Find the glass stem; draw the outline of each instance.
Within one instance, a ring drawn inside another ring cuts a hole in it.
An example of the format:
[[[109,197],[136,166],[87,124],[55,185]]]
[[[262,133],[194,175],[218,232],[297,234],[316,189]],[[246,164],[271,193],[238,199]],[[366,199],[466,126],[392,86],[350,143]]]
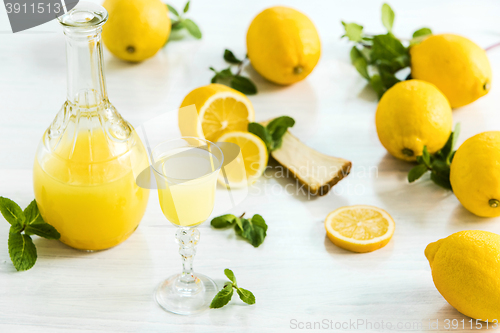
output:
[[[196,246],[200,238],[200,234],[197,228],[193,227],[180,227],[176,232],[176,241],[179,245],[179,254],[181,255],[183,268],[181,276],[180,281],[184,283],[195,283],[195,277],[193,271],[193,263],[194,257],[196,253]]]

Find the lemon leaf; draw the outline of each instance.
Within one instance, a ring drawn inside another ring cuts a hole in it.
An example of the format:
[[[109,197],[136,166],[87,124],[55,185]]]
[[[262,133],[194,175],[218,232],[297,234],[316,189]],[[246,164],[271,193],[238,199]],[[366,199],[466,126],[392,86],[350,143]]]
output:
[[[381,76],[377,74],[374,75],[370,77],[370,85],[374,90],[377,93],[379,100],[385,92],[386,90],[381,79]]]
[[[350,55],[351,61],[354,66],[360,75],[364,77],[365,79],[370,80],[370,77],[368,73],[368,63],[367,61],[359,49],[355,46],[351,49]]]
[[[395,14],[391,7],[386,3],[385,2],[382,6],[382,22],[385,28],[391,33],[392,29],[395,17]]]
[[[202,34],[198,26],[190,19],[185,19],[184,18],[183,23],[185,27],[191,35],[197,39],[201,39],[202,38]]]
[[[166,4],[167,7],[169,11],[170,12],[176,16],[179,17],[179,14],[176,9],[172,6],[168,4]]]
[[[414,32],[412,36],[414,38],[416,38],[426,36],[432,34],[432,30],[429,28],[424,27],[424,28],[419,29]]]
[[[346,23],[342,21],[342,25],[343,25],[345,30],[345,34],[341,37],[346,37],[350,40],[354,42],[361,42],[362,40],[363,26],[359,25],[355,23]]]
[[[404,56],[408,54],[406,49],[401,42],[401,41],[389,33],[384,35],[378,35],[374,36],[373,41],[372,54],[373,60],[382,60],[391,61],[401,56]]]
[[[189,9],[190,5],[190,1],[188,1],[185,6],[183,10],[184,13],[187,13]]]

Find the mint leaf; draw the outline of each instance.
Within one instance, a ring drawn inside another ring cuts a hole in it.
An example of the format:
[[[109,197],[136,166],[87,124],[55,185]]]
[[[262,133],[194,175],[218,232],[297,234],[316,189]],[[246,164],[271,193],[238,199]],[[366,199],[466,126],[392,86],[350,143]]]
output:
[[[234,290],[235,288],[239,296],[242,301],[248,304],[255,304],[255,297],[251,291],[241,288],[237,287],[236,279],[234,274],[231,269],[225,268],[224,273],[231,282],[227,281],[224,285],[223,289],[219,291],[210,304],[210,308],[219,308],[224,306],[231,300]]]
[[[346,23],[342,21],[342,26],[343,24],[345,31],[345,35],[342,37],[346,37],[350,40],[354,42],[361,42],[362,38],[363,26],[359,25],[355,23]]]
[[[269,154],[271,152],[271,148],[273,143],[273,140],[269,132],[264,126],[259,123],[253,122],[252,122],[248,124],[248,131],[258,136],[266,145]]]
[[[423,164],[419,164],[410,170],[408,174],[408,181],[411,183],[415,181],[425,174],[428,170],[427,166]]]
[[[178,18],[179,14],[176,9],[172,6],[168,4],[166,4],[167,7],[169,11],[170,12],[176,16],[177,16]]]
[[[431,175],[431,180],[436,184],[446,189],[451,190],[452,190],[451,182],[450,181],[449,177],[443,176],[443,175],[432,172]]]
[[[233,74],[230,67],[224,69],[217,73],[220,78],[226,79],[224,78],[229,78],[233,76]]]
[[[60,235],[58,231],[52,226],[44,221],[40,213],[37,205],[36,200],[33,200],[23,212],[26,220],[24,232],[29,235],[35,234],[41,237],[48,239],[59,239]]]
[[[185,6],[183,10],[184,13],[187,13],[189,9],[190,3],[190,1],[188,1]]]
[[[231,79],[230,86],[235,89],[247,95],[253,95],[257,93],[257,89],[254,83],[249,79],[245,77],[238,75],[236,75]]]
[[[292,118],[287,116],[282,116],[272,120],[266,127],[271,137],[273,142],[271,146],[271,152],[281,147],[282,143],[282,138],[287,131],[289,127],[293,127],[296,121]]]
[[[25,231],[28,235],[33,234],[34,234],[47,239],[59,239],[60,237],[60,233],[51,225],[47,223],[42,220],[43,221],[37,221],[31,224],[27,225],[26,224]]]
[[[266,236],[267,229],[268,227],[261,215],[255,214],[251,219],[247,219],[241,218],[241,225],[238,225],[235,227],[237,232],[244,238],[248,240],[255,248],[262,244]]]
[[[255,297],[253,294],[253,293],[248,290],[242,288],[238,288],[236,289],[239,296],[242,301],[250,305],[255,304]]]
[[[35,222],[39,221],[43,222],[43,218],[41,216],[35,199],[24,209],[23,213],[25,217],[25,222],[27,225],[32,224]]]
[[[18,232],[10,232],[8,242],[9,254],[13,264],[17,271],[23,271],[32,268],[35,263],[37,259],[37,253],[36,248],[30,236],[26,234],[21,234]]]
[[[227,282],[224,286],[223,289],[218,292],[212,301],[210,305],[210,308],[220,308],[226,305],[231,300],[233,293],[233,286],[231,282]]]
[[[185,27],[191,35],[197,39],[201,39],[202,38],[202,34],[198,26],[190,19],[185,19],[184,18],[183,23]]]
[[[426,166],[431,167],[431,157],[428,151],[427,146],[424,146],[422,156],[422,160]]]
[[[382,7],[382,17],[381,17],[384,27],[390,32],[392,31],[395,15],[391,7],[386,3],[384,3]]]
[[[230,226],[235,222],[236,218],[237,217],[231,214],[226,214],[212,219],[211,224],[214,228],[224,228]]]
[[[226,61],[232,64],[241,64],[243,61],[239,59],[235,56],[233,52],[227,49],[225,49],[223,57],[225,61]]]
[[[9,199],[4,197],[0,197],[0,211],[3,216],[11,226],[22,229],[23,225],[24,227],[25,219],[24,214],[21,208],[13,201]]]
[[[367,61],[360,51],[358,49],[356,46],[353,46],[350,53],[351,62],[355,67],[359,74],[361,74],[365,79],[369,80],[370,78],[368,72],[368,65]]]
[[[227,267],[224,271],[224,273],[229,280],[231,281],[234,286],[237,286],[236,277],[235,279],[234,273],[229,269]]]
[[[419,29],[413,33],[412,37],[415,38],[421,37],[425,36],[430,35],[432,34],[432,30],[429,28],[424,27],[424,28]]]

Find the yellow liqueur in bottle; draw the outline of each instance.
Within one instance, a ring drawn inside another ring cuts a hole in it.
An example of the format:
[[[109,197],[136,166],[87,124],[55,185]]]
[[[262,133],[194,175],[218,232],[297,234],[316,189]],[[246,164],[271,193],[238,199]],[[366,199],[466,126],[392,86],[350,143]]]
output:
[[[51,125],[44,133],[36,154],[33,172],[35,197],[42,216],[46,222],[54,226],[60,233],[62,242],[75,248],[90,251],[110,248],[126,240],[136,229],[144,214],[149,196],[149,190],[139,187],[136,183],[136,176],[149,165],[146,150],[132,126],[124,120],[108,100],[103,72],[101,29],[107,18],[105,9],[95,4],[81,2],[73,9],[59,18],[66,36],[68,89],[67,100]]]

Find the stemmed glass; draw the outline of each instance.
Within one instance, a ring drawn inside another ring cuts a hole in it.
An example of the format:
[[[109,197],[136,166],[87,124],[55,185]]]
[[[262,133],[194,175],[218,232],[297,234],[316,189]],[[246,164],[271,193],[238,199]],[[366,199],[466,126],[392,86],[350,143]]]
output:
[[[152,152],[152,163],[158,189],[160,205],[164,215],[173,224],[178,227],[175,237],[178,244],[183,266],[182,273],[170,276],[158,286],[155,292],[155,297],[160,306],[168,311],[179,314],[187,315],[199,312],[209,307],[211,301],[217,292],[217,286],[213,280],[206,276],[193,272],[193,261],[200,235],[196,227],[209,218],[214,206],[217,178],[224,159],[222,151],[216,144],[203,139],[192,137],[183,137],[179,139],[164,142],[157,145]]]

